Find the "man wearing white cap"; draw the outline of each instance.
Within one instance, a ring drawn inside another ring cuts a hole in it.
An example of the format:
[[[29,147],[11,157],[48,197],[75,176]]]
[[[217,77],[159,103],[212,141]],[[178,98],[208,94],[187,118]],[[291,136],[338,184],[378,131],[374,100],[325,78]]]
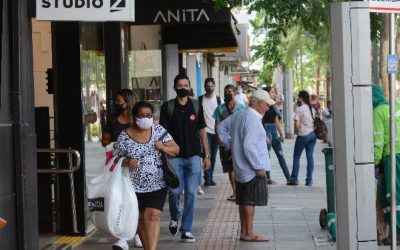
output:
[[[253,94],[249,102],[249,107],[244,110],[239,110],[220,123],[217,129],[219,138],[224,145],[226,150],[231,150],[236,181],[236,202],[239,206],[239,210],[241,223],[241,229],[240,240],[253,242],[268,241],[265,237],[253,232],[253,223],[255,206],[266,206],[268,201],[268,193],[265,172],[271,169],[270,159],[267,153],[267,137],[261,121],[264,114],[274,102],[266,91],[258,89]]]

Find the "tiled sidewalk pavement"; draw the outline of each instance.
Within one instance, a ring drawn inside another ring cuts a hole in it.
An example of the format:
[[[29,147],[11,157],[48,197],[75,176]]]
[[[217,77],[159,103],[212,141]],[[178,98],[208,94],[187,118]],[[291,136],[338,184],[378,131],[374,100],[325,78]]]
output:
[[[205,188],[205,195],[198,196],[196,208],[196,213],[192,231],[196,238],[196,243],[180,243],[180,236],[173,237],[168,234],[169,213],[167,201],[162,216],[159,245],[158,249],[225,249],[266,249],[283,250],[296,249],[300,250],[319,249],[335,249],[335,246],[318,246],[313,239],[326,238],[328,234],[327,230],[322,230],[319,225],[319,211],[326,206],[326,198],[324,157],[321,151],[325,144],[317,143],[315,150],[315,158],[314,187],[308,187],[304,185],[306,162],[304,152],[301,160],[300,179],[300,186],[294,187],[285,185],[285,180],[274,153],[271,154],[272,164],[272,176],[279,184],[269,186],[270,199],[268,207],[256,207],[255,230],[268,238],[271,242],[239,242],[239,218],[237,206],[232,202],[225,201],[227,197],[232,193],[227,176],[223,173],[218,159],[217,163],[215,177],[218,186]],[[99,250],[111,249],[113,238],[100,232],[96,232],[76,249],[86,250],[93,249]],[[294,140],[287,140],[283,145],[289,168],[291,170]]]

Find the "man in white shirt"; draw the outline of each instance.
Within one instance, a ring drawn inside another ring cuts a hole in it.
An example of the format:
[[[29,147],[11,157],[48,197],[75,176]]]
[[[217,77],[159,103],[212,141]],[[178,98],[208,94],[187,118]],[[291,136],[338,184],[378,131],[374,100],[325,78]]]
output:
[[[244,94],[242,89],[240,85],[238,85],[236,89],[236,93],[235,97],[234,97],[237,102],[241,102],[245,104],[247,107],[249,102],[246,95]]]
[[[204,186],[215,186],[216,184],[214,180],[213,181],[213,176],[218,148],[217,140],[215,132],[215,119],[212,117],[216,108],[223,102],[219,96],[214,93],[215,85],[215,80],[212,78],[206,78],[204,83],[205,93],[204,95],[199,97],[199,103],[203,108],[205,120],[207,126],[205,129],[207,133],[209,148],[208,154],[210,155],[211,166],[208,170],[204,171]]]
[[[259,89],[254,92],[247,109],[237,111],[219,124],[217,130],[219,138],[227,150],[231,149],[236,182],[236,202],[239,206],[241,229],[240,240],[253,242],[268,241],[264,236],[258,234],[253,231],[253,222],[255,210],[255,206],[266,206],[268,201],[268,193],[265,172],[271,169],[271,165],[269,157],[267,153],[267,137],[261,121],[262,117],[269,108],[269,105],[276,104],[270,97],[267,91]]]

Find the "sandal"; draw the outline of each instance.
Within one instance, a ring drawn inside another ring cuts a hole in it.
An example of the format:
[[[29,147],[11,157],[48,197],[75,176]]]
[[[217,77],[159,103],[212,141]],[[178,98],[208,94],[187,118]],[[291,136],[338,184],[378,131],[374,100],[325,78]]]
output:
[[[236,201],[236,196],[233,194],[226,199],[229,201],[234,201],[232,202]]]

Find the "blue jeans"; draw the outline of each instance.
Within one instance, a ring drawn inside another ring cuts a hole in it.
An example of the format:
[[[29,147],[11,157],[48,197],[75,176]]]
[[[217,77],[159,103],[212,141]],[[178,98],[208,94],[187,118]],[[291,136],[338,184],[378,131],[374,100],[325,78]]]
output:
[[[288,168],[284,155],[281,143],[278,138],[278,136],[277,129],[275,124],[264,124],[264,128],[268,136],[269,141],[270,139],[271,144],[268,144],[268,150],[270,151],[272,145],[272,147],[278,159],[279,163],[280,166],[286,179],[290,179],[290,174]]]
[[[204,171],[204,180],[212,180],[215,167],[216,158],[218,149],[217,141],[217,137],[216,134],[207,133],[208,142],[210,159],[211,163],[211,167],[206,171]]]
[[[306,183],[312,182],[312,176],[314,168],[314,162],[313,155],[314,149],[316,142],[316,137],[315,132],[312,132],[305,136],[297,136],[296,138],[294,151],[293,156],[293,167],[291,177],[291,181],[293,182],[297,182],[298,180],[298,176],[300,164],[300,158],[302,153],[304,149],[306,150],[307,166],[307,172]]]
[[[198,155],[187,158],[172,158],[172,162],[175,166],[178,177],[179,177],[180,183],[179,187],[174,189],[169,189],[169,203],[170,215],[172,220],[178,221],[182,214],[182,223],[180,229],[181,233],[187,232],[191,232],[195,208],[196,197],[198,189],[199,184],[199,180],[201,177],[201,159]],[[184,202],[183,213],[181,214],[179,207],[180,195],[184,189]]]

